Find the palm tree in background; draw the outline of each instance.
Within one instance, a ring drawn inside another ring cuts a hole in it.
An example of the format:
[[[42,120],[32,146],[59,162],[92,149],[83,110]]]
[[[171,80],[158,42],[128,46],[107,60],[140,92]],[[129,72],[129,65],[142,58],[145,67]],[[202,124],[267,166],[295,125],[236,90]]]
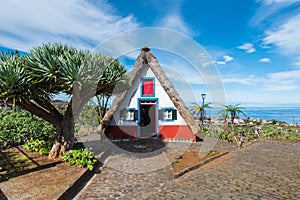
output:
[[[243,114],[246,118],[247,116],[242,110],[246,108],[240,107],[240,104],[236,104],[234,105],[221,105],[225,108],[224,109],[220,111],[220,112],[225,119],[226,117],[225,121],[227,118],[229,112],[230,115],[231,123],[233,126],[234,122],[234,119],[238,117],[239,114]]]
[[[206,115],[205,110],[205,108],[213,108],[209,105],[212,103],[207,103],[203,105],[200,105],[196,103],[192,103],[193,105],[191,107],[192,114],[196,116],[200,116],[200,118],[201,120],[203,116],[203,119]]]

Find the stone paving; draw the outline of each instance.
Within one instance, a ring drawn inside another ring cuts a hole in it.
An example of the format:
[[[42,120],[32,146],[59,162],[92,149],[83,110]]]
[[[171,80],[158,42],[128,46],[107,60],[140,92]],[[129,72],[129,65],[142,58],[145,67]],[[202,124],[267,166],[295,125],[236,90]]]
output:
[[[206,166],[192,172],[176,180],[168,182],[157,191],[153,192],[147,199],[300,199],[300,143],[277,142],[269,141],[254,144],[246,148],[234,152],[231,158],[225,160],[221,158],[223,162],[211,167]]]
[[[145,157],[140,157],[133,155],[119,154],[115,152],[111,154],[105,162],[105,167],[101,169],[99,174],[94,175],[94,176],[85,187],[74,199],[300,199],[300,143],[268,141],[261,141],[251,145],[243,149],[238,149],[226,143],[219,141],[215,147],[218,149],[224,149],[231,150],[229,154],[183,176],[173,180],[170,171],[170,166],[152,168],[152,165],[159,166],[154,162],[162,162],[165,150],[155,154],[158,159],[148,160],[153,158],[151,156]],[[174,143],[170,144],[166,143],[165,147],[167,152]],[[189,144],[189,148],[200,148],[197,144]],[[132,167],[135,170],[125,170]],[[183,143],[175,143],[176,144],[185,144]],[[131,163],[139,163],[134,165]]]

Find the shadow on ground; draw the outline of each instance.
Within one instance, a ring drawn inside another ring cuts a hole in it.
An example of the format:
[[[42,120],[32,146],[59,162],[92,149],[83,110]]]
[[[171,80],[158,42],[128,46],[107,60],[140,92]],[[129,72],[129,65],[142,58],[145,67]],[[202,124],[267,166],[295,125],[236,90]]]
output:
[[[109,140],[107,137],[103,138],[98,134],[90,134],[92,135],[78,136],[80,137],[79,141],[83,142],[84,145],[89,148],[91,147],[96,156],[100,162],[104,163],[107,158],[111,155],[124,155],[132,157],[143,158],[156,156],[169,149],[168,143],[161,139],[153,138],[133,139],[113,140]]]
[[[12,148],[4,150],[0,150],[0,183],[4,181],[7,181],[8,179],[20,176],[37,171],[53,167],[62,162],[63,161],[53,161],[55,162],[48,160],[44,161],[39,164],[39,161],[35,161],[34,157],[28,154],[19,147],[12,147]]]
[[[8,199],[4,194],[0,188],[0,199],[3,200],[7,200]]]
[[[129,152],[136,153],[148,153],[161,150],[166,146],[166,144],[163,140],[159,139],[151,138],[146,138],[142,139],[137,139],[125,141],[113,141],[112,143],[121,149],[122,149]]]
[[[82,175],[57,199],[60,200],[67,200],[72,199],[79,194],[79,193],[87,184],[92,178],[94,175],[100,173],[100,167],[104,166],[103,165],[102,163],[98,162],[94,165],[94,167],[92,171],[86,170],[86,172]]]

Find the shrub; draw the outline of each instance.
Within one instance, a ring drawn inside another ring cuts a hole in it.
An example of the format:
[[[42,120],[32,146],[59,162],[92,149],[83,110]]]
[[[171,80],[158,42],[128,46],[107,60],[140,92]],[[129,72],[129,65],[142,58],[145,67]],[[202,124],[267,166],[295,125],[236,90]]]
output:
[[[92,170],[97,160],[96,159],[93,152],[91,150],[93,149],[82,148],[78,148],[80,149],[75,149],[67,151],[61,156],[65,161],[69,162],[69,163],[71,166],[76,164],[84,168],[86,168],[86,167],[90,170]]]
[[[23,146],[26,149],[30,151],[34,151],[38,152],[42,155],[48,155],[50,150],[50,141],[47,141],[36,139],[31,138],[30,140],[26,140]]]
[[[289,127],[281,127],[277,125],[265,125],[263,128],[263,129],[260,134],[261,136],[262,137],[270,139],[285,140],[299,140],[300,138],[296,128],[293,129]]]
[[[204,128],[201,130],[201,134],[202,133],[206,135],[211,137],[218,138],[219,136],[219,131],[216,129],[212,129],[214,128],[210,129]]]
[[[47,122],[43,120],[38,119],[34,116],[28,112],[23,112],[15,110],[0,109],[0,146],[6,147],[18,145],[22,144],[26,141],[35,140],[37,139],[45,141],[50,141],[51,136],[55,133],[55,127]]]

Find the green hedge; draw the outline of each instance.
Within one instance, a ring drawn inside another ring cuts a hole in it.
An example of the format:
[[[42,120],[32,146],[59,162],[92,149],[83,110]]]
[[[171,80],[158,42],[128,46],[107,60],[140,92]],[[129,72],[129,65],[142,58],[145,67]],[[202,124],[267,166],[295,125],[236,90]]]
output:
[[[49,123],[43,120],[38,119],[33,115],[28,112],[22,112],[15,109],[11,110],[4,109],[0,109],[0,147],[8,147],[22,144],[26,141],[33,140],[41,140],[49,142],[52,135],[55,134],[55,127]]]

